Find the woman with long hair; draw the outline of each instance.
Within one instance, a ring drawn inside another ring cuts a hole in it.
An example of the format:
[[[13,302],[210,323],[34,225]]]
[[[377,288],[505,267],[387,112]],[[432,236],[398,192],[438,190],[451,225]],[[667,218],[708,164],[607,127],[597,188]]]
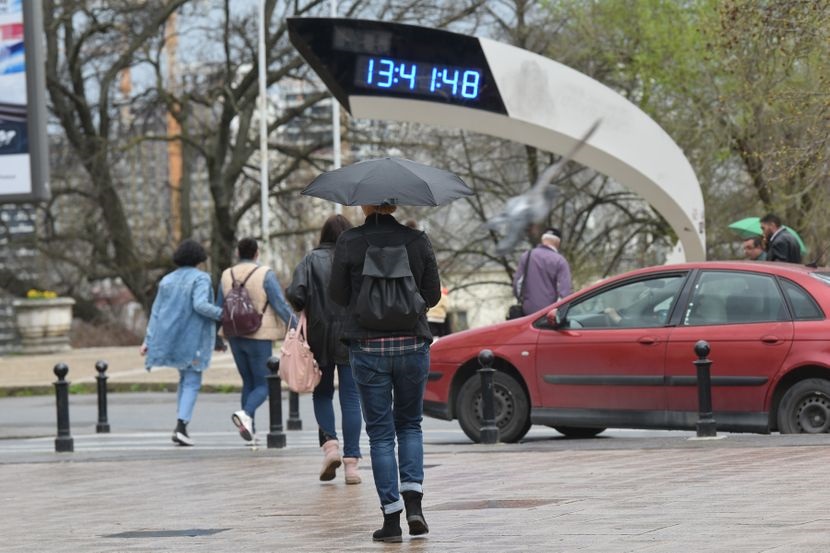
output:
[[[286,292],[286,297],[296,310],[306,312],[309,345],[322,372],[322,379],[312,394],[315,417],[318,424],[320,444],[324,455],[323,465],[320,474],[320,480],[327,481],[334,479],[341,460],[333,403],[335,370],[337,371],[344,443],[342,462],[345,466],[345,480],[348,485],[361,483],[357,468],[361,456],[359,442],[362,424],[358,392],[349,363],[349,348],[341,341],[346,309],[331,301],[328,292],[335,243],[342,232],[353,226],[343,215],[333,215],[328,218],[322,228],[318,246],[308,253],[295,269],[291,283]]]

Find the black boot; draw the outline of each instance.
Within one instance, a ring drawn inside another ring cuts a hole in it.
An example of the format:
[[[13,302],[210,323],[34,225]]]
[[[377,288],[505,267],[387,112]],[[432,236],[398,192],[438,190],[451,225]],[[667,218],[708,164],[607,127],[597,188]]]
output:
[[[401,494],[404,500],[406,511],[406,517],[409,528],[409,533],[414,536],[426,534],[430,531],[423,515],[421,503],[423,494],[415,491],[405,491]]]
[[[402,542],[402,531],[400,525],[400,515],[402,511],[398,511],[390,514],[384,514],[384,520],[383,527],[373,533],[373,541],[390,542]]]

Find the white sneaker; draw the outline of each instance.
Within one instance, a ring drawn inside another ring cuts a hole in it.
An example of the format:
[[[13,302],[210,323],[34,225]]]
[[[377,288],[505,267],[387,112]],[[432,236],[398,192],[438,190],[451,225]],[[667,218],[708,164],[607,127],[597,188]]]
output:
[[[252,419],[244,410],[240,410],[232,414],[232,421],[237,427],[241,436],[245,441],[249,442],[253,441]]]

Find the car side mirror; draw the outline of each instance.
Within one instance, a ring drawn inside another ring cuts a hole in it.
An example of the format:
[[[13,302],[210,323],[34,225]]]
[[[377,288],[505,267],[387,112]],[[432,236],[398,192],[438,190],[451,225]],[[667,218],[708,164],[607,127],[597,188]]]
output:
[[[546,319],[549,326],[554,329],[558,329],[564,326],[565,320],[558,308],[552,308],[546,315]]]

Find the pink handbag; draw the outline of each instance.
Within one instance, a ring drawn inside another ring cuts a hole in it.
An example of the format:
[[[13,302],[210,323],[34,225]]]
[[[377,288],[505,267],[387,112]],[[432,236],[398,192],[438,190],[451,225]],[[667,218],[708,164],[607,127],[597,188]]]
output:
[[[287,330],[281,350],[279,374],[290,390],[299,393],[312,392],[320,381],[321,377],[321,372],[307,342],[306,334],[306,317],[304,311],[300,316],[299,322],[296,328]]]

